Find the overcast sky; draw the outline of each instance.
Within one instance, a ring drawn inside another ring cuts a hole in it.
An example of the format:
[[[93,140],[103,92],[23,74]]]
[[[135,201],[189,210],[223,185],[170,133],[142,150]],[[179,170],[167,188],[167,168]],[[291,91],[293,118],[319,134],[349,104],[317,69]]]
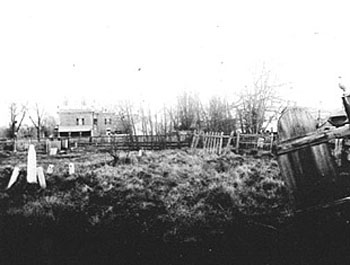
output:
[[[0,88],[2,92],[0,99],[0,124],[8,124],[7,106],[12,101],[44,104],[49,111],[55,111],[65,98],[72,102],[83,99],[105,103],[112,103],[125,98],[150,101],[154,104],[161,102],[169,102],[182,90],[199,91],[204,98],[214,94],[228,96],[251,82],[252,72],[263,63],[283,82],[291,84],[282,93],[302,105],[333,107],[340,106],[341,92],[337,85],[339,75],[349,79],[350,49],[350,10],[345,1],[201,1],[130,0],[126,1],[48,1],[0,1]]]

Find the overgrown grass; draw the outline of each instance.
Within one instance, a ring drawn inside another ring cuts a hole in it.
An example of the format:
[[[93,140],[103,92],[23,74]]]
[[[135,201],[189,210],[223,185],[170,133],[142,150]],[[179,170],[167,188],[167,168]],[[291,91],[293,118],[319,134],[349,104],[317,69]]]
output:
[[[146,257],[155,259],[153,263],[169,258],[173,259],[173,264],[188,263],[196,264],[195,257],[204,255],[216,262],[220,261],[219,251],[223,251],[230,245],[237,248],[231,254],[228,260],[233,262],[239,260],[241,256],[240,248],[247,248],[252,252],[255,248],[255,237],[266,238],[260,234],[269,234],[282,223],[287,213],[288,205],[286,188],[281,178],[277,163],[272,159],[257,159],[239,156],[232,153],[222,156],[193,153],[189,151],[164,151],[160,152],[147,152],[141,157],[137,157],[136,153],[130,153],[127,160],[123,160],[114,167],[107,164],[104,155],[97,157],[92,161],[76,161],[77,173],[69,177],[64,163],[58,161],[54,175],[47,175],[48,188],[44,190],[25,182],[25,169],[21,170],[19,181],[8,191],[3,189],[0,193],[1,220],[6,229],[2,234],[3,238],[11,237],[9,231],[33,231],[37,234],[44,233],[49,235],[59,242],[74,242],[70,235],[75,235],[78,240],[85,238],[94,242],[100,242],[104,249],[103,255],[111,256],[113,260],[123,258],[127,264],[141,264]],[[88,245],[83,247],[78,245],[70,248],[81,249],[74,255],[84,261],[83,255],[92,258]],[[11,168],[5,168],[0,171],[0,185],[4,189],[10,176]],[[254,253],[263,260],[270,260],[273,255],[263,251]],[[163,254],[154,250],[165,248]],[[115,249],[127,249],[122,254]],[[194,252],[186,252],[195,246]],[[64,233],[58,235],[57,231]]]

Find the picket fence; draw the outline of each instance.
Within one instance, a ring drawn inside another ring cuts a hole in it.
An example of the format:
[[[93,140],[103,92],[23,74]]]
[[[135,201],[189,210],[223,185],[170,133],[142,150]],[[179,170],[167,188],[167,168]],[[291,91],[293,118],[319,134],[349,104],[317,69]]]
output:
[[[237,133],[233,132],[229,135],[224,135],[224,133],[212,132],[194,131],[191,145],[191,149],[202,149],[209,153],[215,153],[220,154],[224,152],[233,151],[237,153],[241,151],[252,150],[258,150],[271,152],[272,150],[275,139],[276,138],[274,134],[242,134],[238,132]]]

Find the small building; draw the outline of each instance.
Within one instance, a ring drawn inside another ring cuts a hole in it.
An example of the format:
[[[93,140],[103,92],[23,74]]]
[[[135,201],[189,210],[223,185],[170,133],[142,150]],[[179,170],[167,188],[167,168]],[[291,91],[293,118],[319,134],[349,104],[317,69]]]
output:
[[[111,112],[99,112],[88,109],[63,109],[59,111],[59,118],[58,137],[83,137],[100,136],[113,134],[120,133],[124,133],[125,130],[122,121],[119,116]]]

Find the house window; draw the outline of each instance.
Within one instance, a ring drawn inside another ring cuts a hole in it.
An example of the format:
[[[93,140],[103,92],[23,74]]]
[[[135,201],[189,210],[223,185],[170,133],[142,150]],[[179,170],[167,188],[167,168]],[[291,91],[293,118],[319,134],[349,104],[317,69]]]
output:
[[[98,121],[96,117],[95,119],[94,117],[93,124],[97,126]]]
[[[112,124],[112,120],[113,119],[109,118],[109,124]]]
[[[107,118],[105,118],[105,126],[107,123]]]
[[[85,123],[85,119],[83,118],[80,120],[82,121],[82,125],[86,124]]]
[[[76,125],[79,125],[79,118],[76,118]]]

